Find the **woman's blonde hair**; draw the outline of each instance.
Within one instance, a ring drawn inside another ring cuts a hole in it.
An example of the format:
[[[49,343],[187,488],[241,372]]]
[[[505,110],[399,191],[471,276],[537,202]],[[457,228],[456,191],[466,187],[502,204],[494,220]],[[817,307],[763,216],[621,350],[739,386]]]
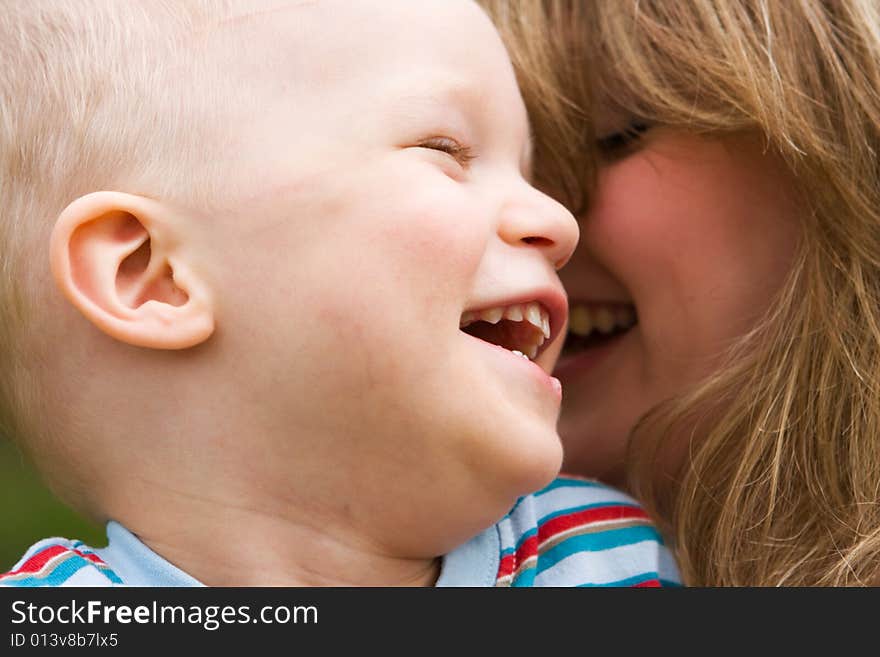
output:
[[[579,0],[483,0],[508,42],[537,133],[539,172],[547,184],[558,178],[566,200],[574,207],[589,202],[596,166],[590,95],[608,98],[644,120],[713,135],[755,129],[788,164],[805,201],[802,236],[789,278],[766,317],[732,349],[726,366],[685,394],[654,409],[636,426],[630,446],[631,487],[658,516],[675,548],[686,583],[693,585],[856,585],[880,583],[880,157],[880,5],[874,0],[695,0],[684,2],[625,0],[586,3]],[[686,431],[691,436],[689,455],[672,485],[658,482],[655,457],[667,439]]]

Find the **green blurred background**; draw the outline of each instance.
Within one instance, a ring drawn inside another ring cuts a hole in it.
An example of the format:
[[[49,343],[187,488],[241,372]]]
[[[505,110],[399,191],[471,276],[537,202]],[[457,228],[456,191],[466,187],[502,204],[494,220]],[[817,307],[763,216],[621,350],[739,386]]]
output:
[[[0,438],[0,573],[10,570],[30,545],[40,539],[56,536],[82,540],[93,547],[106,546],[106,537],[103,529],[85,519],[63,504],[44,486],[39,477],[17,448],[7,440]]]

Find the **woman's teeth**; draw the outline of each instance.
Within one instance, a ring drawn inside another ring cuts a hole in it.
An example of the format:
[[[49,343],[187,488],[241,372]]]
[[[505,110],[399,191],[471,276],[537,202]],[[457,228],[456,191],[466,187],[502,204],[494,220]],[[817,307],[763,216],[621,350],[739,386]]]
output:
[[[585,338],[595,331],[604,335],[617,331],[629,329],[636,323],[636,317],[634,309],[631,305],[591,304],[589,305],[574,303],[570,305],[569,318],[569,333]]]
[[[474,334],[485,340],[509,349],[515,354],[532,360],[536,357],[538,350],[551,333],[549,314],[539,302],[521,303],[507,306],[490,308],[477,311],[467,311],[461,315],[460,328],[463,329],[478,322],[485,322],[491,325],[496,325],[503,320],[515,324],[502,331],[500,326],[497,331],[474,330]]]

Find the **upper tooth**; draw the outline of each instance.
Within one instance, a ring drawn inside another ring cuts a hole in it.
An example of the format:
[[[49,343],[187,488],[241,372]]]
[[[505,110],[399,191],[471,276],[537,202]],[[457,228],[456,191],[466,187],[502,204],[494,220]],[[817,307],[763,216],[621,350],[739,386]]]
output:
[[[504,308],[492,308],[490,309],[484,310],[479,313],[480,319],[484,320],[492,324],[496,324],[502,317],[504,313]]]
[[[539,346],[550,337],[551,331],[549,314],[537,301],[525,304],[515,304],[503,307],[498,307],[476,311],[466,311],[461,315],[459,327],[463,328],[473,323],[482,320],[496,325],[502,318],[517,322],[525,320],[539,331],[534,337],[534,341]]]
[[[612,313],[607,307],[599,307],[594,314],[594,319],[596,327],[603,333],[609,333],[614,329],[615,323],[614,315]]]
[[[525,319],[530,323],[543,332],[543,324],[541,315],[542,315],[540,306],[536,303],[530,303],[525,305]]]
[[[506,308],[504,312],[504,317],[513,321],[522,321],[523,315],[522,309],[520,305],[513,305]]]
[[[585,306],[577,305],[570,310],[569,325],[569,330],[573,333],[579,336],[587,336],[592,331],[593,327],[592,319],[589,311]]]
[[[582,337],[589,336],[592,331],[597,330],[604,334],[610,333],[617,328],[628,329],[634,325],[637,320],[634,308],[630,305],[614,304],[601,305],[597,304],[590,306],[582,304],[575,304],[570,307],[569,322],[569,332]]]

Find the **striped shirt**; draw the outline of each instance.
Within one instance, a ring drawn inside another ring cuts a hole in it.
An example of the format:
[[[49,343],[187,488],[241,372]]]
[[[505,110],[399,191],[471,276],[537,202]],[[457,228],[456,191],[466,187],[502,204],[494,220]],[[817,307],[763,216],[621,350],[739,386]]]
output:
[[[496,586],[640,586],[644,587],[678,585],[680,580],[673,558],[644,510],[630,496],[594,481],[565,476],[557,479],[538,493],[522,498],[508,515],[498,524],[501,546]]]
[[[673,558],[645,513],[631,497],[595,481],[562,476],[537,493],[523,497],[502,520],[444,557],[437,586],[655,586],[678,585],[679,577]],[[95,550],[80,542],[56,537],[34,544],[8,574],[0,575],[0,586],[30,587],[41,586],[199,586],[203,585],[162,558],[117,522],[109,522],[107,528],[109,546]]]
[[[107,586],[121,585],[123,580],[89,547],[80,541],[72,541],[61,538],[49,538],[41,541],[32,546],[10,572],[0,576],[0,586],[24,587]]]
[[[678,586],[680,579],[677,568],[669,550],[643,510],[632,498],[617,490],[591,480],[562,475],[544,489],[520,499],[509,513],[497,523],[449,554],[444,559],[437,586],[568,587],[576,586],[639,587]]]

